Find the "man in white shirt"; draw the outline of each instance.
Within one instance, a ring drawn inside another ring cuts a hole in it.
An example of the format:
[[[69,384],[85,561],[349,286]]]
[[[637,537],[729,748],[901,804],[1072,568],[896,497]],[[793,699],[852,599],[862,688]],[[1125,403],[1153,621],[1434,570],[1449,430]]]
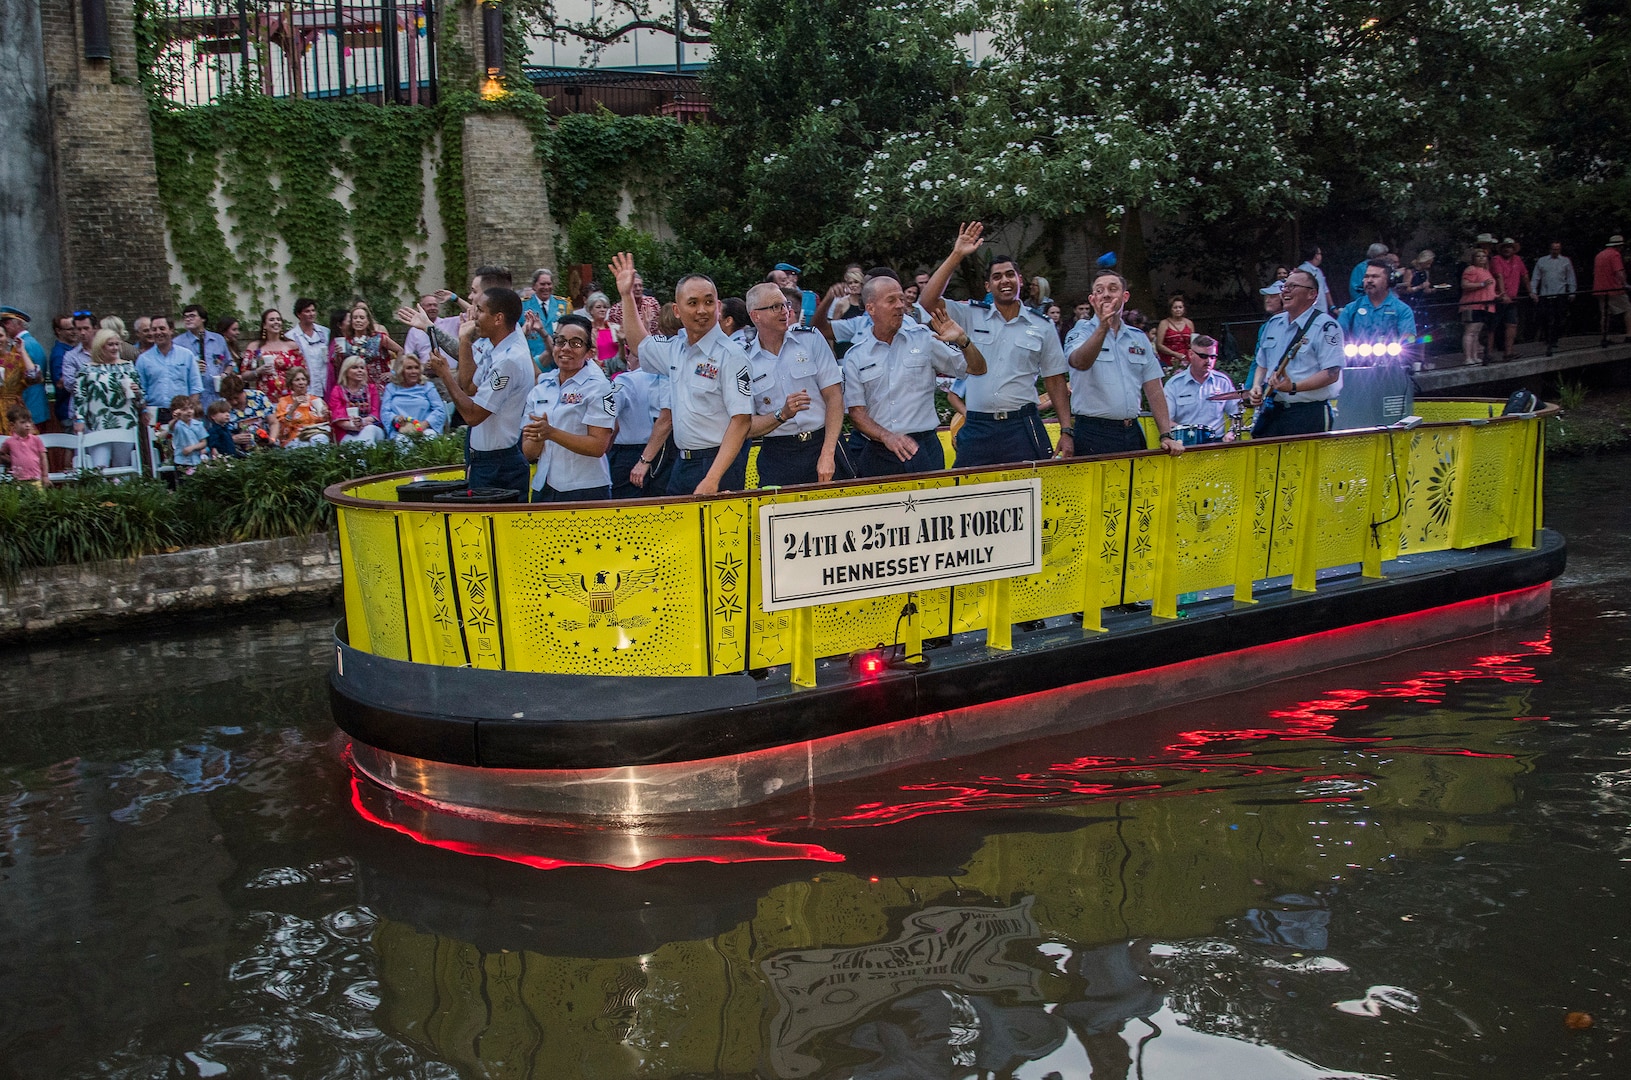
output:
[[[514,490],[519,501],[530,488],[530,469],[521,451],[520,438],[527,397],[533,386],[533,364],[521,325],[522,311],[520,296],[509,288],[495,287],[478,296],[472,319],[460,326],[458,368],[452,370],[441,350],[433,351],[427,365],[430,372],[443,380],[460,415],[468,425],[467,482],[470,488],[484,487]]]
[[[679,453],[667,486],[666,495],[713,494],[725,490],[740,490],[744,487],[752,406],[750,364],[745,352],[729,340],[718,324],[719,300],[715,283],[703,274],[688,274],[677,282],[675,307],[682,326],[681,333],[666,339],[650,334],[640,317],[627,319],[623,325],[629,351],[644,369],[668,374],[674,437]],[[638,278],[631,253],[619,252],[610,263],[626,311],[639,311],[635,289]]]
[[[1546,342],[1548,356],[1553,356],[1567,319],[1568,307],[1577,290],[1577,276],[1572,260],[1562,254],[1562,243],[1555,241],[1550,244],[1549,254],[1536,260],[1531,277],[1531,292],[1538,300],[1539,334]]]
[[[787,486],[831,481],[836,473],[836,451],[844,416],[842,373],[825,338],[819,332],[796,325],[796,308],[776,285],[769,282],[757,285],[748,291],[746,306],[757,334],[749,349],[754,413],[752,433],[763,436],[757,466],[761,486]]]
[[[298,324],[286,333],[299,347],[310,376],[310,391],[326,399],[330,384],[330,365],[329,360],[330,330],[316,322],[317,306],[316,301],[307,297],[297,299],[294,312]],[[426,358],[421,354],[421,362]]]

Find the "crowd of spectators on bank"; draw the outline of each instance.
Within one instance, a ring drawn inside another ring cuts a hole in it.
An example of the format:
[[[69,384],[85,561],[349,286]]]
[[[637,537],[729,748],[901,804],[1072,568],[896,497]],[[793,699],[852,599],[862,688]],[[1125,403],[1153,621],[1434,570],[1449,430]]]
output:
[[[686,435],[743,457],[749,440],[761,440],[761,482],[794,483],[922,469],[935,461],[928,434],[950,418],[961,465],[1137,447],[1128,425],[1141,412],[1154,417],[1163,446],[1231,438],[1239,431],[1240,398],[1253,405],[1278,392],[1285,404],[1319,404],[1324,425],[1341,375],[1287,371],[1281,351],[1314,355],[1337,341],[1343,364],[1390,362],[1422,367],[1430,329],[1457,323],[1463,364],[1513,358],[1523,322],[1552,354],[1578,295],[1595,300],[1601,344],[1631,335],[1622,235],[1612,235],[1583,272],[1555,241],[1530,267],[1515,240],[1481,233],[1452,275],[1439,274],[1436,253],[1421,249],[1407,261],[1378,242],[1348,273],[1348,304],[1337,305],[1318,246],[1296,268],[1280,266],[1260,292],[1266,316],[1243,387],[1216,370],[1221,342],[1198,332],[1185,295],[1166,296],[1154,327],[1128,303],[1130,290],[1106,255],[1068,311],[1044,276],[1024,275],[1007,255],[988,258],[985,297],[953,302],[943,295],[954,271],[985,242],[964,232],[944,266],[903,278],[895,269],[850,264],[823,293],[803,288],[797,266],[777,263],[745,297],[719,297],[705,277],[687,276],[675,288],[680,307],[649,294],[633,264],[610,267],[616,279],[577,282],[574,297],[561,296],[554,272],[541,268],[520,286],[504,267],[483,267],[464,297],[443,289],[399,310],[390,326],[361,299],[321,321],[313,299],[263,311],[249,327],[232,315],[213,321],[200,305],[125,319],[81,309],[56,316],[49,347],[30,333],[27,312],[0,307],[0,460],[14,478],[49,482],[39,434],[153,430],[180,475],[206,460],[316,444],[413,439],[491,420],[495,410],[468,406],[496,350],[513,336],[531,364],[515,381],[533,394],[507,434],[525,457],[562,470],[576,498],[678,492],[668,473],[706,448],[674,441],[695,420],[693,403],[672,399],[691,379],[663,365],[682,353],[733,395],[750,418],[730,441],[708,423]],[[86,440],[80,467],[128,467],[134,442]],[[706,315],[685,309],[687,282],[707,283]],[[1051,411],[1062,423],[1054,444],[1037,417]],[[576,470],[565,456],[605,460],[606,469]],[[491,320],[462,360],[459,352],[484,314]],[[895,377],[919,362],[923,376]],[[712,479],[741,483],[731,468]],[[897,356],[899,334],[916,343]]]

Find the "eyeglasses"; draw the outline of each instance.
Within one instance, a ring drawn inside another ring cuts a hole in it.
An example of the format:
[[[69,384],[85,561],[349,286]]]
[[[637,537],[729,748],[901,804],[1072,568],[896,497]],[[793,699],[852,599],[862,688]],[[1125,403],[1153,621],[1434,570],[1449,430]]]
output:
[[[767,305],[751,309],[752,312],[767,312],[781,310],[792,310],[795,306],[791,301],[784,301],[783,303],[777,304]]]
[[[1315,287],[1300,283],[1294,283],[1287,281],[1282,283],[1282,290],[1297,289],[1302,289],[1308,291],[1318,291]]]
[[[1196,352],[1191,354],[1193,356],[1197,358],[1215,360],[1219,354],[1215,353],[1200,353]]]
[[[576,349],[586,349],[589,345],[587,338],[572,336],[570,337],[557,335],[555,342],[556,348],[565,347]]]

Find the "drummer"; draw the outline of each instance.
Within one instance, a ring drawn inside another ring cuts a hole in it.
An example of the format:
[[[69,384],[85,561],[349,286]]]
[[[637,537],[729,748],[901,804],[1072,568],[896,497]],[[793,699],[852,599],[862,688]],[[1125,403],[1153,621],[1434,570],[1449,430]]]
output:
[[[1236,393],[1237,389],[1229,377],[1215,368],[1219,350],[1217,340],[1207,335],[1194,335],[1191,340],[1187,366],[1169,379],[1163,389],[1175,428],[1189,428],[1195,435],[1183,441],[1190,445],[1234,440],[1235,434],[1227,418],[1239,416],[1242,410],[1241,400],[1224,401],[1212,400],[1219,395]]]

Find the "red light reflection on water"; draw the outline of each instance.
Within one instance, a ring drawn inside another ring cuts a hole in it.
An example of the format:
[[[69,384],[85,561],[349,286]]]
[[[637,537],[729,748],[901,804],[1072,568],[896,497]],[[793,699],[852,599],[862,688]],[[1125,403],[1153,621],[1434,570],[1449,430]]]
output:
[[[1504,759],[1513,755],[1405,743],[1388,734],[1339,735],[1333,732],[1340,718],[1391,701],[1440,706],[1453,685],[1476,680],[1515,685],[1540,684],[1531,661],[1552,652],[1550,634],[1519,645],[1527,651],[1488,653],[1466,666],[1426,670],[1370,688],[1337,687],[1288,707],[1270,709],[1261,715],[1273,723],[1234,728],[1198,727],[1178,732],[1152,753],[1120,756],[1095,754],[1058,762],[1040,771],[1021,768],[1012,773],[902,783],[882,799],[875,781],[832,785],[823,791],[822,802],[839,807],[818,816],[785,818],[772,811],[725,826],[730,836],[705,831],[639,837],[642,843],[669,853],[635,862],[547,857],[520,849],[523,836],[561,850],[550,838],[582,840],[584,833],[541,827],[510,832],[518,841],[510,846],[433,835],[425,830],[380,816],[366,805],[355,770],[352,779],[352,805],[363,818],[428,845],[461,853],[496,858],[541,869],[590,866],[633,871],[678,863],[733,863],[784,860],[840,862],[846,857],[819,845],[781,842],[772,838],[790,828],[843,829],[893,824],[928,815],[1020,808],[1039,810],[1088,802],[1191,796],[1221,791],[1222,782],[1257,777],[1283,778],[1292,787],[1326,785],[1327,791],[1300,794],[1295,801],[1308,804],[1353,803],[1354,796],[1329,791],[1330,784],[1362,785],[1373,779],[1368,773],[1319,771],[1262,760],[1266,744],[1316,742],[1386,749],[1388,754],[1441,755]],[[1262,649],[1318,649],[1322,641],[1367,629],[1349,627],[1258,648]],[[434,822],[447,810],[378,788],[369,787]],[[1015,707],[1012,700],[973,707],[965,713]],[[1208,661],[1201,658],[1170,665],[1175,674]],[[1433,619],[1446,608],[1385,621]],[[843,807],[846,790],[867,798]],[[1050,691],[1028,697],[1043,698],[1062,691]],[[1215,777],[1221,783],[1207,784],[1202,777]],[[477,811],[468,818],[491,820]]]
[[[436,835],[378,815],[366,804],[361,787],[364,779],[353,769],[351,780],[351,798],[353,809],[366,821],[406,836],[425,845],[458,853],[492,858],[546,870],[574,867],[589,867],[628,871],[652,869],[659,866],[698,862],[728,864],[762,861],[789,861],[843,862],[845,857],[818,845],[777,842],[766,835],[708,836],[711,849],[655,857],[633,864],[622,864],[608,861],[564,859],[532,854],[518,848],[499,846],[487,841],[475,842]],[[417,801],[396,791],[385,796],[412,807]],[[653,845],[662,847],[665,841],[686,840],[682,837],[654,837]],[[349,762],[349,745],[345,754]],[[429,811],[433,816],[442,811]]]

